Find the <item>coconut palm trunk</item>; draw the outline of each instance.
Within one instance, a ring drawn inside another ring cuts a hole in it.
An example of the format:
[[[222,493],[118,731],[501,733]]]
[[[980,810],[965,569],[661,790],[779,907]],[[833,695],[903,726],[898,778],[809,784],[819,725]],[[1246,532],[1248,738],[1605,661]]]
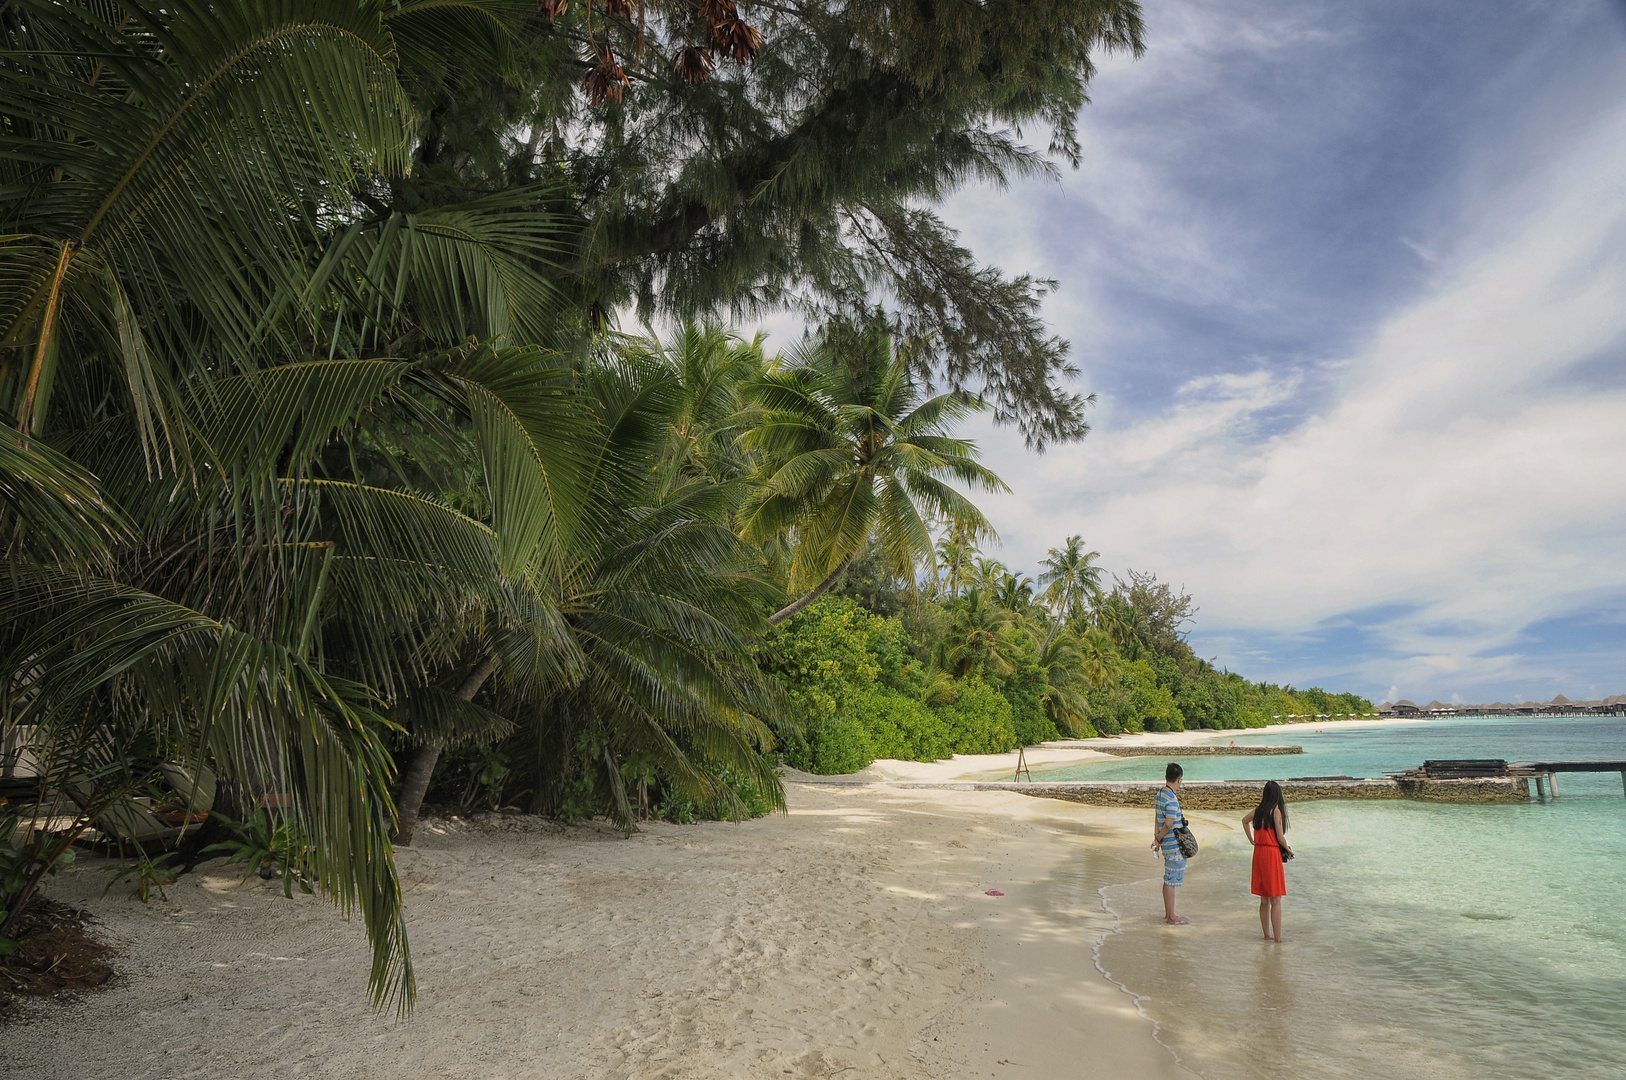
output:
[[[405,775],[398,805],[397,824],[391,839],[398,846],[410,846],[423,801],[439,757],[444,748],[444,739],[430,739],[419,749]],[[463,702],[472,700],[494,669],[494,657],[487,656],[469,676],[456,693]]]
[[[804,596],[771,615],[768,620],[769,625],[776,626],[793,616],[808,606],[834,587],[856,559],[856,554],[852,554],[843,559],[836,569],[811,591]]]

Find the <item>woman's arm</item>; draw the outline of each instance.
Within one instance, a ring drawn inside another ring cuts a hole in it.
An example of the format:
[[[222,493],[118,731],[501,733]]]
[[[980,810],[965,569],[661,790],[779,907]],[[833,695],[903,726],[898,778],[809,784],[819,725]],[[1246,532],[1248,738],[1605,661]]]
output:
[[[1246,839],[1251,846],[1254,842],[1252,823],[1252,812],[1241,819],[1242,826]]]
[[[1282,848],[1290,854],[1292,849],[1285,843],[1285,829],[1282,813],[1280,809],[1274,809],[1272,813],[1274,823],[1277,842]]]

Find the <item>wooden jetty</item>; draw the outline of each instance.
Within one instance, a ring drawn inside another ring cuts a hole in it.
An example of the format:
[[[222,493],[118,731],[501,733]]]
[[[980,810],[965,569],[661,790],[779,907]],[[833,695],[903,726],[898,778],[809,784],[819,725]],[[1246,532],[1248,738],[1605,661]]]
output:
[[[1516,773],[1533,778],[1539,798],[1557,798],[1559,793],[1556,783],[1556,773],[1592,773],[1617,772],[1621,775],[1624,793],[1626,793],[1626,759],[1599,759],[1593,760],[1543,761],[1515,762],[1508,765],[1509,774]],[[1543,791],[1544,780],[1547,791]]]
[[[1558,797],[1556,773],[1620,773],[1626,793],[1626,759],[1606,759],[1508,762],[1504,759],[1447,759],[1425,761],[1419,769],[1390,774],[1397,782],[1433,780],[1488,779],[1519,779],[1534,783],[1536,797],[1541,800]]]

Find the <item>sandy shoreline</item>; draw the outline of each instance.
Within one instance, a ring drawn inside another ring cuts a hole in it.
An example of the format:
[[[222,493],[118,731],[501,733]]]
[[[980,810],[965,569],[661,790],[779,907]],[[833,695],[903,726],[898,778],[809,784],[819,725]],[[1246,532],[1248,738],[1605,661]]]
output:
[[[1418,719],[1384,718],[1380,719],[1269,725],[1263,728],[1220,730],[1198,729],[1182,732],[1152,732],[1127,734],[1108,739],[1061,740],[1026,748],[1021,753],[1030,769],[1049,769],[1081,762],[1119,760],[1095,747],[1104,746],[1196,746],[1232,740],[1241,735],[1280,736],[1279,742],[1291,745],[1293,736],[1339,729],[1413,726],[1430,722]],[[832,783],[863,781],[914,781],[935,782],[1012,779],[1018,760],[1017,750],[999,754],[959,755],[933,762],[882,760],[849,777],[804,777],[811,781]]]
[[[88,860],[52,886],[54,898],[90,908],[121,953],[111,988],[68,1005],[35,1005],[4,1027],[8,1078],[301,1076],[379,1078],[886,1076],[895,1078],[1099,1076],[1188,1077],[1126,995],[1097,971],[1092,950],[1115,921],[1101,904],[1101,888],[1155,875],[1142,814],[995,794],[788,784],[791,813],[739,824],[649,825],[628,841],[601,827],[562,828],[524,817],[484,825],[432,822],[417,846],[399,858],[421,998],[408,1023],[372,1014],[365,1002],[366,951],[360,931],[323,903],[205,865],[146,907],[117,890],[100,900],[104,877]]]

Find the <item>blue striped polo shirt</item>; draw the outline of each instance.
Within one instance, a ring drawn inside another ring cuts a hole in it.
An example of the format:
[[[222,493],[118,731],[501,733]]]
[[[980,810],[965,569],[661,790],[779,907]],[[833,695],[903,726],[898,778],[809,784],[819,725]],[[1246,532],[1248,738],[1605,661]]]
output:
[[[1160,830],[1170,824],[1180,824],[1183,820],[1183,813],[1174,790],[1164,786],[1156,797],[1156,810],[1155,827]],[[1180,853],[1177,841],[1171,830],[1162,837],[1161,852],[1165,858],[1178,857]]]

